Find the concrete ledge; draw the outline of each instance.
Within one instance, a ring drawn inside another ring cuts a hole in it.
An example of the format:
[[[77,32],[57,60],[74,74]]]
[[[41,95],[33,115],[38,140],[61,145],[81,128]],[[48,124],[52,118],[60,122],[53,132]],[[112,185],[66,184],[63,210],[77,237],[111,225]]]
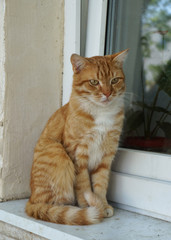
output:
[[[141,215],[134,213],[122,210],[116,209],[115,214],[112,218],[106,219],[101,223],[99,224],[88,226],[70,226],[55,224],[50,223],[33,219],[27,216],[24,211],[26,200],[19,200],[17,201],[12,201],[0,203],[0,239],[17,239],[21,240],[26,239],[42,240],[46,239],[55,240],[121,240],[129,239],[134,240],[157,240],[170,240],[171,230],[170,223],[160,220]]]
[[[39,240],[45,240],[45,238],[40,237],[30,232],[26,232],[26,231],[19,228],[11,225],[4,222],[0,222],[0,239],[3,240],[19,239],[24,240],[34,240],[32,239]]]

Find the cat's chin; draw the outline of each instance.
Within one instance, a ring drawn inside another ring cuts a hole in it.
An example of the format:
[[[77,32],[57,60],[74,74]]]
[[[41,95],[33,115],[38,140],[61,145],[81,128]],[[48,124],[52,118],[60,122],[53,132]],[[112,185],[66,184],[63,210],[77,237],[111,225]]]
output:
[[[103,104],[106,104],[111,103],[111,100],[107,99],[103,100],[101,100],[102,105]]]
[[[105,107],[106,107],[112,104],[113,101],[111,100],[105,100],[101,101],[95,102],[98,106]]]
[[[105,106],[112,104],[111,103],[111,101],[107,100],[103,101],[102,102],[101,100],[100,105]]]
[[[106,107],[110,106],[113,102],[113,99],[98,100],[96,99],[88,98],[86,99],[88,103],[89,101],[90,105],[92,103],[96,106],[102,107]],[[85,99],[84,100],[85,102]]]

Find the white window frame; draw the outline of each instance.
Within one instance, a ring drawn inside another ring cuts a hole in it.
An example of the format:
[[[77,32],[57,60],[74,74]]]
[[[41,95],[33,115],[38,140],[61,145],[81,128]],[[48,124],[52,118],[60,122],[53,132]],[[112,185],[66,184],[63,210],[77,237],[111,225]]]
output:
[[[167,154],[160,154],[152,152],[137,150],[120,148],[117,154],[113,163],[111,177],[109,185],[108,199],[116,203],[117,206],[124,209],[129,210],[143,214],[162,219],[167,221],[171,221],[171,157]]]
[[[81,8],[81,1],[79,0],[65,0],[64,15],[65,20],[64,29],[64,57],[63,78],[63,97],[62,101],[63,105],[67,103],[69,99],[71,93],[72,83],[72,78],[71,76],[73,75],[72,68],[70,61],[71,54],[76,53],[76,54],[80,54],[80,22],[81,18],[80,14]]]
[[[63,98],[62,102],[64,106],[69,100],[71,92],[72,84],[72,77],[73,73],[70,61],[71,54],[74,53],[80,54],[80,33],[81,11],[80,13],[81,5],[81,0],[65,0],[65,8],[64,15],[65,13],[64,40],[64,58],[63,81]],[[104,53],[105,34],[107,5],[107,0],[89,0],[88,12],[87,33],[85,52],[86,57],[94,55],[103,55]],[[94,9],[97,14],[96,19],[94,19]]]
[[[116,205],[122,208],[166,220],[171,222],[171,157],[166,154],[161,154],[144,151],[120,148],[118,152],[112,167],[111,177],[109,185],[108,195],[108,199],[116,203]],[[80,31],[78,31],[80,19],[80,0],[65,0],[65,24],[64,67],[63,104],[69,100],[71,89],[72,80],[71,75],[72,75],[71,64],[67,62],[70,57],[67,53],[80,52]],[[95,55],[104,55],[105,29],[107,6],[107,0],[89,0],[88,13],[86,48],[85,54],[87,57]],[[72,39],[73,43],[72,45],[68,36],[68,32],[72,29],[77,29],[77,34],[73,34]],[[72,4],[72,10],[68,7]],[[74,12],[75,16],[73,19],[73,13]]]
[[[90,0],[88,6],[88,11],[87,30],[87,34],[86,43],[85,56],[88,57],[94,56],[97,55],[104,55],[105,38],[106,26],[107,6],[107,0]]]

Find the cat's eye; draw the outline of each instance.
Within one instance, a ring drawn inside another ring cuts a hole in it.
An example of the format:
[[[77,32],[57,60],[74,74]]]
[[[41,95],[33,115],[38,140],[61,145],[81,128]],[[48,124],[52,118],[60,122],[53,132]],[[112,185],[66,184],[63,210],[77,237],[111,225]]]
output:
[[[119,77],[117,77],[111,80],[111,84],[115,84],[122,78]]]
[[[97,80],[93,80],[93,79],[89,81],[91,85],[95,86],[99,84],[99,81]]]

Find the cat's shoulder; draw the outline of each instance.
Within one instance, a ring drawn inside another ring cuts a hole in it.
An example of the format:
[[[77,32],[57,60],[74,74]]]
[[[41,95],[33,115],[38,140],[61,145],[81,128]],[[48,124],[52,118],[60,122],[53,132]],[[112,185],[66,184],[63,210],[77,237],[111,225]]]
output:
[[[69,104],[68,103],[66,104],[60,108],[55,111],[51,116],[47,123],[47,125],[48,127],[49,123],[55,122],[57,121],[58,122],[62,120],[63,122],[66,118],[68,113],[68,108]]]

